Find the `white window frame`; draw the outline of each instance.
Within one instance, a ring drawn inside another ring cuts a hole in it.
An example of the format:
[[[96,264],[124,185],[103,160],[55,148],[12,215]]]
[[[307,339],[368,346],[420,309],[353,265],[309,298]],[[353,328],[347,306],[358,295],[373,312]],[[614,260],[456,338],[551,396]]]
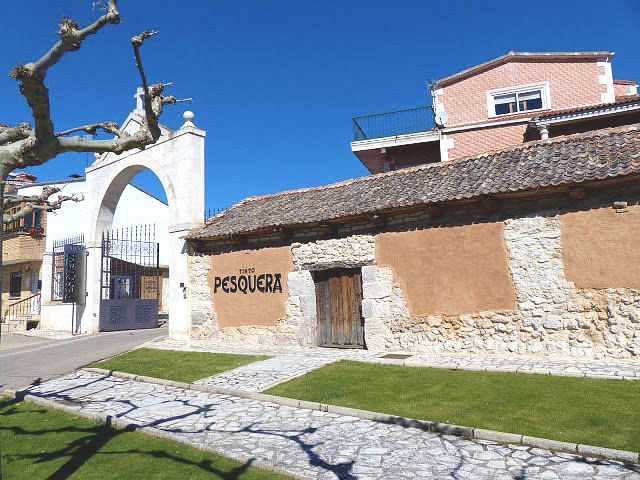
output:
[[[516,86],[490,90],[486,92],[486,97],[488,117],[490,118],[523,113],[533,112],[550,109],[551,107],[551,101],[549,84],[548,80],[543,82]],[[494,98],[499,95],[523,93],[532,90],[541,90],[542,108],[523,111],[524,112],[519,112],[500,114],[495,114],[495,103]]]

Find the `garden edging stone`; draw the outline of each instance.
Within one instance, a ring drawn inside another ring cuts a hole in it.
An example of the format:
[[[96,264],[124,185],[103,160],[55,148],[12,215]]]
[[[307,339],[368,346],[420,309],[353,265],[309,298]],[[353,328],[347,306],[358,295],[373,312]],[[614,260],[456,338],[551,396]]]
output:
[[[449,435],[541,448],[561,452],[630,463],[640,463],[640,453],[595,446],[578,444],[496,431],[397,416],[353,408],[294,399],[255,392],[248,392],[223,388],[207,385],[190,384],[144,376],[138,376],[122,372],[107,370],[99,368],[85,368],[84,370],[100,374],[133,380],[164,385],[216,394],[228,395],[300,408],[356,417],[373,421],[417,428],[427,431]]]
[[[22,396],[19,391],[11,390],[5,390],[0,392],[0,396],[7,396],[37,405],[61,411],[74,416],[84,418],[90,420],[121,430],[135,431],[144,433],[152,436],[187,445],[194,449],[219,455],[221,455],[219,451],[203,444],[195,444],[185,441],[177,435],[147,426],[142,426],[136,423],[126,421],[114,416],[101,413],[93,413],[81,412],[72,406],[66,405],[41,397],[29,394]],[[252,466],[290,477],[293,477],[292,473],[269,464],[253,459]],[[227,453],[223,455],[240,463],[247,461],[243,458]],[[135,375],[128,374],[127,378],[121,375],[112,375],[117,377],[126,378],[132,380]],[[297,475],[295,476],[302,479],[309,478]],[[150,383],[166,384],[158,382],[147,382]],[[84,369],[87,370],[103,370],[101,369]],[[143,377],[137,377],[138,380]]]

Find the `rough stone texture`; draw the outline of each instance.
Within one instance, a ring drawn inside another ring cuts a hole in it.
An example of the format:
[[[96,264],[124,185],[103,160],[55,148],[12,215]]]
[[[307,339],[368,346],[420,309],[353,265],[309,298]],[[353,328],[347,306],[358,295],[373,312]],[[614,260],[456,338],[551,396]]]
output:
[[[208,338],[217,328],[217,322],[211,294],[211,288],[208,280],[211,267],[210,257],[206,256],[189,256],[189,270],[191,290],[189,298],[191,305],[192,323],[191,338]]]
[[[579,289],[566,279],[563,266],[561,230],[559,218],[552,212],[547,216],[532,216],[505,220],[504,240],[509,257],[511,277],[517,294],[518,310],[477,312],[461,315],[432,315],[421,317],[411,315],[399,284],[395,283],[391,269],[374,265],[375,241],[372,235],[354,235],[344,238],[292,244],[295,271],[288,275],[289,296],[286,307],[287,317],[280,319],[276,327],[246,327],[215,330],[215,314],[211,306],[209,287],[200,283],[207,280],[206,265],[194,261],[192,268],[194,303],[194,338],[208,338],[219,344],[291,345],[310,346],[316,344],[316,313],[315,289],[311,271],[340,267],[362,267],[363,311],[366,347],[372,351],[397,350],[431,353],[447,352],[490,353],[509,353],[597,358],[636,358],[640,356],[640,291],[631,289]]]
[[[344,267],[357,267],[373,263],[375,254],[375,241],[373,235],[353,235],[346,238],[321,240],[305,243],[295,243],[291,245],[295,270],[287,274],[287,282],[289,294],[286,305],[286,316],[278,320],[277,326],[254,326],[217,328],[217,324],[207,276],[210,261],[197,260],[192,263],[191,279],[193,284],[193,295],[197,297],[192,303],[193,318],[192,339],[206,339],[218,345],[230,345],[245,344],[271,346],[284,345],[310,346],[316,344],[316,308],[315,285],[310,271]],[[205,258],[193,256],[194,259]]]
[[[201,448],[205,447],[243,461],[254,461],[282,469],[296,476],[321,480],[338,478],[367,480],[424,478],[429,479],[493,479],[525,478],[568,479],[581,478],[634,480],[640,478],[639,465],[625,465],[619,462],[600,460],[519,445],[506,445],[484,440],[472,440],[325,412],[292,407],[227,395],[213,394],[101,375],[85,371],[81,371],[31,387],[27,393],[59,403],[71,411],[86,415],[105,414],[150,429],[163,436]]]
[[[226,389],[254,392],[263,391],[273,386],[304,374],[338,360],[338,358],[326,356],[319,356],[307,355],[305,351],[297,354],[283,354],[266,360],[253,363],[193,382],[198,385],[213,386]]]
[[[392,359],[384,358],[385,353],[356,349],[331,349],[315,347],[304,347],[284,346],[266,347],[255,345],[217,346],[205,341],[195,342],[182,342],[170,340],[164,340],[151,343],[150,348],[170,350],[202,352],[213,352],[272,356],[276,358],[261,362],[256,362],[195,383],[215,384],[221,387],[232,388],[234,384],[243,389],[253,391],[259,391],[262,385],[270,386],[297,375],[304,369],[316,365],[320,366],[339,360],[351,360],[370,363],[376,363],[416,367],[424,367],[481,371],[543,374],[548,375],[584,377],[640,381],[640,363],[633,359],[602,359],[532,355],[522,355],[515,353],[492,354],[484,353],[417,353],[405,359]],[[242,383],[231,377],[245,378]],[[295,358],[305,358],[296,363]]]
[[[383,268],[367,267],[363,268],[363,314],[365,318],[365,337],[368,347],[375,350],[392,349],[403,349],[421,352],[510,352],[514,353],[599,358],[627,358],[640,356],[640,292],[632,289],[578,289],[566,279],[563,266],[560,222],[556,216],[532,216],[505,221],[504,238],[509,256],[511,276],[517,293],[518,311],[475,312],[463,315],[430,315],[426,317],[411,316],[399,286],[393,282],[392,273]]]
[[[321,240],[305,243],[292,243],[292,251],[294,264],[298,270],[320,270],[334,268],[353,268],[374,264],[375,254],[375,238],[371,235],[353,235],[345,238]]]

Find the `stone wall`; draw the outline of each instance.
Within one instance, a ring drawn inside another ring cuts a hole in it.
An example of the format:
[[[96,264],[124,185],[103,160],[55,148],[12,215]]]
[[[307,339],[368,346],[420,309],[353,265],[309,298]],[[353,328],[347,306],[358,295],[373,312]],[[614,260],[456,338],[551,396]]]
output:
[[[626,358],[640,356],[640,291],[631,289],[579,289],[566,279],[563,266],[560,222],[557,216],[532,216],[505,221],[504,239],[508,250],[511,276],[517,293],[518,310],[477,312],[461,315],[431,315],[420,317],[410,315],[399,284],[395,282],[389,269],[376,267],[363,268],[363,312],[367,345],[371,349],[405,349],[423,352],[479,352],[566,355],[582,357],[597,357]]]
[[[363,296],[362,310],[367,348],[378,351],[389,350],[407,350],[421,352],[512,353],[600,358],[623,358],[640,357],[640,291],[628,288],[580,289],[566,279],[563,262],[560,212],[549,211],[544,213],[504,220],[503,238],[508,258],[509,271],[517,297],[517,307],[512,310],[486,311],[455,315],[432,314],[424,316],[412,315],[398,279],[394,279],[391,268],[375,265],[375,237],[369,234],[353,235],[342,238],[291,243],[295,271],[287,276],[289,292],[285,316],[273,327],[245,327],[217,329],[207,278],[207,257],[192,257],[191,272],[194,338],[207,338],[218,343],[311,346],[316,344],[316,316],[315,287],[311,271],[332,268],[362,268]]]

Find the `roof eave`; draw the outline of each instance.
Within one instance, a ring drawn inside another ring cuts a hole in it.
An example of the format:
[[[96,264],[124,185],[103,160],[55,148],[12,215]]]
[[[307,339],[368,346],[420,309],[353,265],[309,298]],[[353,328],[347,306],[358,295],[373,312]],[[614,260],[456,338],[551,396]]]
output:
[[[432,83],[432,88],[439,88],[455,82],[473,74],[478,73],[493,66],[496,66],[509,60],[516,57],[537,58],[548,58],[552,57],[561,58],[610,58],[616,53],[611,51],[572,52],[517,52],[511,51],[506,54],[483,63],[474,66],[449,76],[436,81]]]

